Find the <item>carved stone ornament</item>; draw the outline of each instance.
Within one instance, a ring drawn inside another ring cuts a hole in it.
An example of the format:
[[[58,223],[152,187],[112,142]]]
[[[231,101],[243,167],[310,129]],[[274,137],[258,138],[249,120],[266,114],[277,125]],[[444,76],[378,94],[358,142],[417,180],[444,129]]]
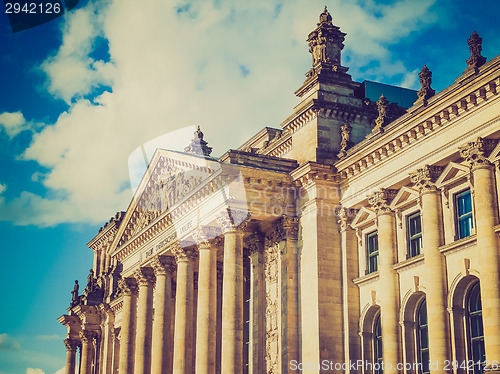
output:
[[[466,61],[468,66],[464,73],[472,70],[476,70],[486,62],[486,58],[481,55],[482,49],[482,39],[475,31],[470,35],[472,36],[468,39],[468,43],[471,54],[470,58]]]
[[[436,191],[438,190],[435,184],[435,182],[442,172],[444,167],[424,165],[424,167],[417,169],[418,170],[410,175],[410,179],[416,188],[422,192],[431,191]]]
[[[377,130],[385,125],[387,121],[387,107],[389,106],[389,102],[386,98],[384,94],[382,94],[379,99],[376,103],[378,112],[378,116],[375,121],[376,125],[373,130],[373,131]]]
[[[85,330],[81,331],[80,331],[79,335],[82,342],[83,343],[92,343],[92,340],[97,337],[97,332],[93,331]]]
[[[223,233],[226,233],[231,231],[235,231],[244,232],[247,227],[249,219],[249,214],[246,212],[233,211],[228,208],[217,215],[216,219],[218,223],[221,228]]]
[[[368,198],[368,202],[373,208],[377,214],[382,214],[389,213],[391,210],[389,206],[390,202],[395,196],[397,191],[396,190],[388,189],[381,188],[381,189],[371,194]]]
[[[347,153],[345,152],[354,144],[350,141],[351,137],[352,128],[349,124],[349,123],[345,122],[341,127],[341,136],[340,151],[337,156],[339,158],[345,157]]]
[[[265,243],[265,248],[269,248],[279,243],[283,240],[284,240],[286,236],[285,229],[284,231],[282,220],[277,220],[273,225],[273,229],[267,236],[266,234]]]
[[[491,165],[491,162],[486,158],[485,153],[488,149],[490,149],[494,146],[495,142],[488,139],[484,139],[479,137],[476,141],[470,142],[465,146],[459,147],[460,155],[472,168],[484,165]]]
[[[149,286],[154,284],[155,278],[154,272],[152,268],[146,267],[141,267],[137,269],[136,269],[133,274],[136,279],[139,286]]]
[[[287,239],[297,240],[298,238],[299,226],[300,221],[299,217],[288,216],[284,216],[283,219],[283,228],[285,232],[285,235]]]
[[[153,269],[156,276],[160,275],[164,275],[171,274],[175,271],[176,267],[176,264],[175,259],[171,256],[162,255],[158,255],[153,258],[151,265]]]
[[[245,244],[248,249],[248,252],[249,256],[250,256],[256,253],[263,253],[264,245],[264,240],[265,240],[264,236],[260,233],[253,233],[246,238],[245,239]]]
[[[212,153],[212,148],[207,146],[208,143],[204,140],[204,135],[202,131],[201,133],[200,126],[198,126],[196,132],[195,130],[194,136],[190,144],[185,148],[185,152],[188,153],[201,155],[208,156]]]
[[[120,290],[120,291],[123,296],[128,296],[137,295],[138,291],[137,282],[135,278],[131,278],[130,277],[126,278],[119,279],[118,286]]]
[[[173,249],[172,251],[175,257],[177,263],[185,261],[195,261],[197,257],[197,253],[196,246],[182,247],[179,245],[174,248]]]
[[[157,186],[162,193],[161,199],[163,200],[163,210],[167,207],[171,207],[178,203],[181,199],[190,193],[195,188],[203,182],[203,175],[201,172],[194,170],[182,170],[171,165],[166,165],[158,178]]]
[[[417,100],[420,101],[424,101],[424,104],[426,104],[426,100],[435,95],[435,90],[431,88],[432,80],[432,73],[428,68],[425,64],[421,71],[418,75],[419,75],[421,87],[417,94],[419,99]]]
[[[80,341],[79,341],[75,339],[66,338],[64,341],[65,346],[67,351],[70,351],[75,352],[78,347],[80,346]]]
[[[354,219],[358,213],[359,210],[355,209],[350,209],[342,207],[342,208],[337,211],[338,222],[341,227],[341,230],[344,231],[348,228],[349,223]]]
[[[196,228],[192,234],[193,238],[197,243],[199,247],[210,247],[211,245],[210,241],[209,236],[206,231],[202,228]]]

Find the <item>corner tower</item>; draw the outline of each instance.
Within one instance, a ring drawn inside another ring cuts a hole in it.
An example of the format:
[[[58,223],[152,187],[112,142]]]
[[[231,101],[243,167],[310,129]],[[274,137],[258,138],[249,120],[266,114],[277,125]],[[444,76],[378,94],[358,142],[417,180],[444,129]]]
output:
[[[333,24],[331,15],[325,6],[324,12],[320,14],[317,26],[308,36],[307,40],[312,58],[312,67],[306,74],[306,80],[295,93],[302,100],[294,109],[294,113],[281,124],[284,130],[292,134],[292,149],[289,157],[296,159],[300,164],[309,161],[325,163],[331,163],[335,161],[338,153],[341,149],[342,136],[341,127],[347,122],[352,129],[350,135],[350,142],[357,143],[363,139],[371,131],[373,122],[378,114],[376,107],[370,101],[356,96],[361,84],[353,81],[351,77],[347,72],[348,68],[341,65],[341,52],[346,34]]]

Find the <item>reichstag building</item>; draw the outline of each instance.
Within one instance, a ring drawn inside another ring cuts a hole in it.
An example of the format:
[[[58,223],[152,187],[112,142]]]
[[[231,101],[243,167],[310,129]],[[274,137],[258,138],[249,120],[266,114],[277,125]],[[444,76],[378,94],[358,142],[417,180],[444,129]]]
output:
[[[481,55],[482,39],[474,31],[464,49],[464,72],[448,87],[437,94],[432,88],[432,73],[425,65],[419,74],[421,88],[419,92],[369,81],[355,83],[340,60],[345,34],[334,23],[326,7],[307,40],[313,63],[302,86],[295,92],[301,101],[278,128],[266,127],[239,147],[215,159],[199,127],[184,152],[158,148],[127,210],[116,214],[88,244],[95,257],[83,294],[76,283],[68,312],[58,319],[66,328],[67,374],[125,374],[358,373],[459,374],[500,373],[499,197],[500,193],[500,55],[488,61]]]

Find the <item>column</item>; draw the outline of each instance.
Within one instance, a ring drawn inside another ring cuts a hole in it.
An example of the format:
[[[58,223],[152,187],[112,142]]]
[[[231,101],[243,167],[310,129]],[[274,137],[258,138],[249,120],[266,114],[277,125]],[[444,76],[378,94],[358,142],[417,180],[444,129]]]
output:
[[[170,336],[171,306],[171,281],[172,273],[175,269],[175,258],[168,256],[156,256],[153,260],[152,265],[156,277],[155,298],[154,305],[155,313],[153,325],[152,360],[152,374],[162,373],[169,374],[172,372],[172,364],[169,353],[171,352]]]
[[[221,373],[221,362],[222,340],[222,306],[223,302],[222,298],[223,274],[223,261],[218,259],[217,264],[217,307],[216,330],[216,373]],[[220,247],[218,251],[219,254],[223,254],[223,247]],[[221,245],[223,245],[223,240],[221,240]],[[222,255],[217,257],[222,258]]]
[[[286,333],[287,341],[287,353],[288,351],[287,366],[289,367],[291,361],[300,362],[299,351],[299,314],[298,275],[297,246],[299,226],[299,217],[283,216],[283,227],[285,231],[286,239],[286,302],[287,308],[286,312],[287,318],[287,329]]]
[[[224,234],[224,262],[223,275],[222,338],[221,373],[241,374],[243,363],[243,251],[243,232],[246,226],[245,224],[236,227],[231,211],[227,211],[226,213],[219,216],[218,220]]]
[[[260,234],[255,233],[250,235],[247,241],[248,242],[251,272],[250,311],[250,329],[249,340],[250,344],[249,361],[249,373],[265,373],[266,369],[265,354],[265,338],[266,334],[265,319],[265,303],[266,299],[264,265],[264,237]]]
[[[428,334],[430,362],[439,362],[438,366],[432,365],[430,369],[432,374],[437,374],[441,372],[446,360],[450,360],[450,338],[449,333],[450,329],[449,318],[446,305],[447,295],[446,265],[444,256],[439,251],[439,247],[444,244],[442,214],[441,193],[436,187],[434,183],[441,173],[443,168],[426,165],[411,175],[411,181],[420,192],[422,207],[421,217],[422,223],[422,245],[425,258],[426,290],[428,325]]]
[[[124,278],[119,281],[119,286],[121,290],[123,297],[121,331],[119,367],[119,374],[132,374],[134,366],[135,331],[136,327],[137,305],[137,294],[138,292],[136,279],[132,278]]]
[[[343,315],[343,328],[346,333],[344,341],[344,362],[355,362],[361,358],[361,349],[360,338],[358,333],[359,327],[360,310],[359,299],[359,287],[352,281],[359,276],[359,267],[357,238],[355,232],[350,226],[351,221],[356,215],[358,211],[354,209],[350,209],[342,208],[338,213],[341,236],[342,266],[342,280],[343,284],[342,291]],[[348,373],[351,371],[349,366],[346,371]]]
[[[78,340],[68,338],[64,340],[64,343],[66,347],[66,357],[65,374],[75,374],[75,366],[76,350],[80,343]]]
[[[102,322],[101,326],[102,332],[102,354],[101,358],[102,364],[102,374],[112,374],[113,348],[114,314],[108,304],[103,303],[99,306],[102,317]]]
[[[476,231],[477,237],[477,247],[480,259],[480,281],[485,347],[487,361],[500,363],[500,306],[499,249],[498,237],[494,230],[494,226],[498,225],[498,210],[495,183],[494,167],[485,156],[485,143],[490,142],[486,139],[478,138],[475,142],[470,142],[465,146],[460,148],[460,154],[471,166],[471,170],[473,175]]]
[[[93,343],[92,341],[96,335],[96,333],[92,331],[84,330],[80,332],[80,337],[82,342],[81,359],[81,374],[91,374],[91,369],[93,353]]]
[[[177,265],[176,296],[175,314],[174,335],[173,374],[192,374],[193,370],[192,364],[193,348],[193,289],[194,267],[194,261],[196,257],[196,252],[194,248],[182,248],[177,244],[173,251],[176,259]]]
[[[371,195],[368,200],[377,213],[378,229],[379,259],[379,285],[377,295],[381,302],[381,315],[382,337],[384,369],[384,373],[397,372],[397,364],[401,362],[400,357],[399,307],[399,285],[398,274],[392,267],[397,260],[395,224],[395,216],[389,207],[389,201],[396,195],[394,190],[381,189]]]
[[[195,239],[198,243],[199,260],[198,281],[197,323],[196,326],[196,374],[215,374],[216,364],[216,329],[217,307],[217,248],[214,241],[210,241],[201,229],[194,235]]]
[[[153,313],[153,296],[154,274],[153,269],[148,267],[139,267],[134,273],[134,277],[136,278],[139,288],[137,315],[136,337],[135,348],[135,361],[134,374],[151,374],[151,357],[152,335]]]
[[[120,328],[116,328],[112,330],[113,347],[112,354],[111,373],[114,374],[118,373],[119,363],[120,340]]]

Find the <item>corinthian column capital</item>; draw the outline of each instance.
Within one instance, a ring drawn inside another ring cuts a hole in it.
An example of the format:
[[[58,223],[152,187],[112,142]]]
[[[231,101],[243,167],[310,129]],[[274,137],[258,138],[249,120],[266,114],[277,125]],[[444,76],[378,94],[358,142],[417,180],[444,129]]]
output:
[[[141,267],[137,269],[136,269],[133,274],[139,286],[148,286],[153,285],[155,278],[154,272],[152,268],[146,267]]]
[[[396,194],[396,190],[382,188],[368,196],[368,201],[375,211],[376,211],[377,215],[390,213],[391,211],[389,205],[390,201],[394,198]]]
[[[250,256],[254,254],[255,253],[263,252],[265,238],[263,234],[259,233],[254,233],[250,235],[245,239],[245,244],[248,249],[248,253]]]
[[[91,343],[93,339],[97,337],[97,332],[88,330],[83,330],[82,332],[81,330],[79,335],[82,342],[83,343]]]
[[[75,352],[77,348],[81,344],[79,340],[75,339],[66,338],[64,341],[65,346],[67,351]]]
[[[344,232],[347,228],[349,224],[357,214],[359,210],[355,209],[350,209],[342,207],[342,208],[337,211],[338,222],[341,228]]]
[[[177,263],[185,261],[192,261],[196,260],[197,256],[197,251],[195,246],[191,246],[183,248],[179,244],[172,249],[172,251],[175,257]]]
[[[287,239],[297,240],[298,238],[299,226],[300,221],[299,217],[287,216],[283,216],[283,229],[285,230],[285,234]]]
[[[442,173],[443,167],[435,166],[424,165],[424,167],[420,168],[415,172],[410,174],[410,179],[416,189],[417,189],[422,193],[433,191],[437,191],[438,189],[435,184],[435,182],[441,173]]]
[[[482,166],[491,165],[491,162],[486,158],[485,153],[493,148],[495,144],[495,141],[490,139],[485,139],[478,137],[475,141],[468,142],[465,146],[459,147],[460,154],[463,159],[473,168]]]
[[[137,295],[138,291],[137,282],[135,278],[131,278],[129,277],[127,278],[123,278],[119,280],[118,285],[119,288],[121,292],[124,296],[128,296]]]
[[[153,258],[151,265],[156,276],[160,275],[164,275],[171,274],[175,271],[176,267],[176,265],[175,258],[171,256],[159,255],[158,255]]]
[[[238,232],[242,233],[246,230],[249,219],[249,215],[247,212],[239,211],[234,211],[227,209],[217,215],[217,221],[221,228],[223,233],[234,231],[238,231]]]

